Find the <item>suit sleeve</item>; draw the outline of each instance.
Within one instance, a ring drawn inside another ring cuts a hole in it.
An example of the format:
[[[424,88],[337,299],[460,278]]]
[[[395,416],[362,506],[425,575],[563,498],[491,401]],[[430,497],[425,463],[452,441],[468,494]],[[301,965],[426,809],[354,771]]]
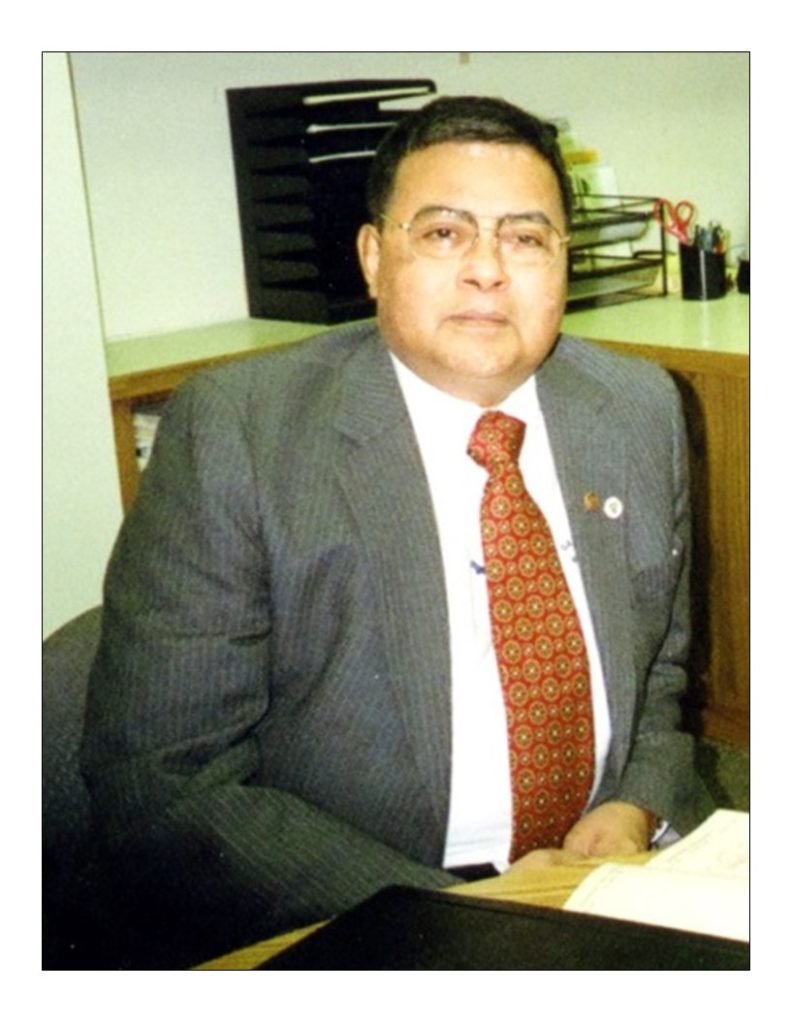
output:
[[[142,964],[177,948],[186,964],[302,924],[327,918],[387,884],[448,885],[455,877],[417,863],[290,793],[253,784],[258,761],[256,727],[268,711],[273,610],[270,606],[267,557],[243,413],[212,379],[197,377],[174,396],[165,413],[139,495],[122,528],[107,574],[102,638],[90,682],[82,762],[111,871],[116,880],[130,936],[139,931]]]
[[[635,663],[648,665],[646,679],[639,681],[632,745],[616,797],[650,809],[682,835],[694,828],[713,810],[712,802],[695,770],[693,737],[681,730],[681,699],[687,687],[687,667],[690,639],[690,573],[691,535],[687,439],[680,396],[666,375],[663,405],[665,432],[659,431],[660,418],[656,415],[649,424],[660,439],[657,450],[666,452],[664,473],[646,457],[642,461],[652,474],[654,487],[665,481],[663,500],[656,505],[665,509],[661,519],[669,526],[655,525],[654,536],[661,539],[663,559],[632,574],[632,603],[635,621]]]

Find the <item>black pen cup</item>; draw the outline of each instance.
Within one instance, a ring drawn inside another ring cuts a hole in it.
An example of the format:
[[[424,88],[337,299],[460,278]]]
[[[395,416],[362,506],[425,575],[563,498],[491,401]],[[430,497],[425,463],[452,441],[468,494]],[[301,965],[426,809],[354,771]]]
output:
[[[699,300],[709,300],[723,297],[726,292],[726,270],[724,253],[713,252],[693,245],[679,244],[682,295],[684,299]]]
[[[737,288],[740,293],[745,294],[750,294],[750,263],[749,259],[740,259],[738,264],[737,281]]]

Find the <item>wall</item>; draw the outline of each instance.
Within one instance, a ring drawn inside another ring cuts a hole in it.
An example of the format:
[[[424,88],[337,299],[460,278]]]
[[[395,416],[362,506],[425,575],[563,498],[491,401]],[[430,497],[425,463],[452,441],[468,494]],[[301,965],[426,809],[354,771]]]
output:
[[[746,243],[748,227],[748,55],[741,53],[540,53],[245,53],[74,53],[71,57],[95,242],[99,284],[107,336],[110,340],[247,316],[234,181],[224,93],[226,88],[357,77],[429,77],[446,93],[488,93],[504,96],[545,116],[567,116],[580,145],[598,149],[602,162],[615,166],[621,192],[693,199],[703,220],[719,219],[731,230],[734,243]]]
[[[102,577],[121,514],[103,350],[102,333],[68,65],[65,53],[44,53],[43,76],[43,263],[44,285],[43,322],[43,479],[44,534],[43,625],[45,636],[76,614],[100,602]]]

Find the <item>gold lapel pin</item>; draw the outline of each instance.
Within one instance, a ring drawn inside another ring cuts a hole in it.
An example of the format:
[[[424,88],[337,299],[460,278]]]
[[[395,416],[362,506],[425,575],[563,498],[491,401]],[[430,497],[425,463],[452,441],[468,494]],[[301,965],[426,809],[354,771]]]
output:
[[[599,496],[594,491],[589,491],[584,494],[583,501],[584,506],[587,511],[598,511],[601,504]]]

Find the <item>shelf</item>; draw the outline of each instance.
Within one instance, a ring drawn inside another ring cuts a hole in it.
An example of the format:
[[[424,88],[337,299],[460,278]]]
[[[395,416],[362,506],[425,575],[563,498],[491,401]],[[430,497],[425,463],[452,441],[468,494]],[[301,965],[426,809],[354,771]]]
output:
[[[667,293],[667,254],[664,236],[653,216],[655,200],[651,197],[631,197],[600,195],[586,195],[584,199],[579,197],[572,221],[569,246],[569,283],[568,304],[571,309],[585,303],[599,303],[625,298],[638,298]],[[647,235],[652,235],[655,248],[646,247]],[[638,241],[642,244],[639,250],[634,245]]]

